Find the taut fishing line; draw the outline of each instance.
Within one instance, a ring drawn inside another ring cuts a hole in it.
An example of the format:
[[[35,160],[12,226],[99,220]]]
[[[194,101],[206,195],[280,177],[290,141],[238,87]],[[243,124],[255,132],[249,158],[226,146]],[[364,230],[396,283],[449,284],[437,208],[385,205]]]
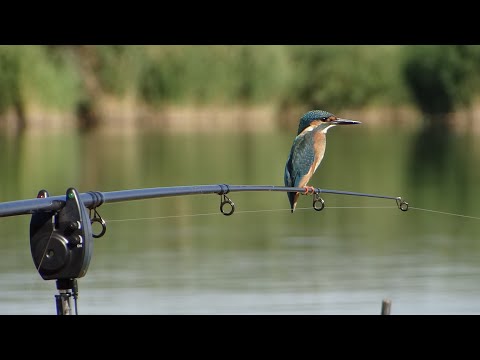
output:
[[[149,217],[129,218],[104,220],[107,222],[123,222],[132,221],[155,220],[171,219],[175,218],[194,217],[218,215],[222,214],[218,212],[213,212],[211,213],[188,214],[180,215],[173,215]],[[409,209],[414,210],[434,213],[444,215],[459,217],[477,220],[480,220],[480,217],[466,215],[423,208],[409,206]],[[325,206],[325,209],[398,209],[398,206]],[[274,212],[288,212],[292,210],[288,208],[284,208],[280,209],[273,209],[251,210],[236,210],[235,214],[255,213]],[[296,211],[312,210],[311,206],[310,207],[297,208]]]
[[[434,210],[422,208],[419,208],[410,206],[410,210],[411,209],[422,211],[435,213],[452,216],[467,218],[473,219],[480,220],[480,217],[471,216],[460,214],[445,212]]]
[[[107,222],[124,222],[131,221],[154,220],[158,220],[175,218],[192,217],[207,216],[218,215],[222,214],[218,212],[213,212],[211,213],[188,214],[180,215],[173,215],[150,217],[131,218],[121,219],[116,219],[104,220]],[[329,207],[325,207],[325,209],[399,209],[395,206],[331,206]],[[284,208],[280,209],[273,209],[251,210],[236,210],[234,214],[247,213],[277,212],[289,212],[292,210],[289,208]],[[296,208],[296,211],[312,210],[312,207],[305,207],[303,208]]]

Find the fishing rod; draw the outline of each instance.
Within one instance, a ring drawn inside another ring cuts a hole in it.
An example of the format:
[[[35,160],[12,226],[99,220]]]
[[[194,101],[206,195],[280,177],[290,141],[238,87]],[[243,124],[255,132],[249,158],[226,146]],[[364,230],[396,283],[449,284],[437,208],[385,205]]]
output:
[[[269,185],[237,185],[220,184],[216,185],[205,185],[162,187],[135,189],[117,191],[105,192],[92,191],[79,194],[79,199],[86,208],[94,209],[105,203],[109,203],[165,197],[204,194],[217,194],[225,197],[223,202],[233,205],[233,202],[229,202],[226,194],[233,192],[271,191],[284,192],[293,192],[306,193],[304,188]],[[49,197],[45,190],[41,190],[37,196],[38,198],[0,203],[0,217],[4,217],[27,214],[33,214],[40,211],[60,211],[65,205],[65,196],[55,196]],[[314,188],[314,206],[319,202],[324,205],[319,195],[323,193],[389,199],[395,200],[400,210],[404,211],[408,211],[408,204],[400,197],[396,197],[345,191]],[[234,212],[227,212],[222,210],[223,215],[230,215]],[[322,210],[324,206],[318,207],[314,207],[317,211]]]
[[[56,286],[59,292],[55,297],[57,315],[65,315],[78,314],[77,304],[78,290],[77,278],[85,276],[90,262],[93,250],[93,238],[101,238],[106,233],[106,223],[97,210],[101,204],[164,197],[203,194],[217,194],[221,196],[220,211],[228,217],[235,212],[235,203],[226,195],[232,192],[261,191],[294,192],[313,195],[313,208],[318,211],[324,210],[325,202],[319,195],[323,193],[388,199],[395,200],[399,209],[403,211],[408,211],[408,203],[399,197],[315,188],[308,190],[304,188],[267,185],[238,185],[218,184],[214,185],[182,186],[147,188],[106,192],[92,191],[80,194],[74,187],[68,188],[65,196],[50,196],[46,190],[39,190],[37,198],[0,203],[0,217],[31,214],[30,229],[30,248],[35,267],[44,280],[56,280]],[[94,233],[91,226],[97,222],[103,227],[99,233]],[[75,304],[75,308],[70,304],[73,297]]]

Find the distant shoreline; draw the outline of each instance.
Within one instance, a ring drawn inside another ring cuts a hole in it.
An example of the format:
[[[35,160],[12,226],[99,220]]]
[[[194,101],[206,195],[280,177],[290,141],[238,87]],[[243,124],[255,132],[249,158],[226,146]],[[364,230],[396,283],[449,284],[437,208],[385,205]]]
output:
[[[73,131],[94,129],[104,131],[130,132],[141,129],[171,132],[213,132],[217,131],[266,132],[276,128],[290,129],[296,127],[298,120],[304,112],[313,109],[313,107],[293,107],[285,109],[267,106],[166,106],[158,110],[154,110],[126,102],[110,101],[101,106],[97,107],[94,118],[89,120],[81,117],[77,114],[65,113],[38,108],[28,109],[23,115],[22,119],[12,110],[0,116],[0,133],[20,133],[24,131]],[[346,109],[339,112],[334,109],[324,109],[333,112],[338,116],[362,121],[365,126],[372,127],[392,126],[402,128],[421,127],[424,117],[417,109],[405,107],[371,107],[364,109]],[[480,108],[480,102],[466,110],[461,110],[451,114],[447,123],[455,130],[461,132],[465,131],[480,132]]]

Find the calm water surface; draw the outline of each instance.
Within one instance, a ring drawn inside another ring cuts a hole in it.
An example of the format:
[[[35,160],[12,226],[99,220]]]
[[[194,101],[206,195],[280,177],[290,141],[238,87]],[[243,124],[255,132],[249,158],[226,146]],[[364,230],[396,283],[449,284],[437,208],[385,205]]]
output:
[[[324,194],[326,208],[319,213],[311,209],[311,197],[301,197],[298,210],[292,215],[289,211],[286,193],[230,193],[237,210],[230,218],[219,213],[220,196],[212,194],[145,200],[102,205],[98,210],[107,222],[108,229],[104,237],[94,240],[93,255],[86,276],[79,278],[79,314],[380,314],[382,298],[392,299],[392,314],[480,314],[480,220],[411,209],[407,212],[400,211],[392,200]],[[257,185],[283,185],[283,169],[293,138],[293,131],[252,134],[227,133],[205,134],[180,134],[140,133],[133,135],[93,133],[58,135],[27,134],[17,137],[0,135],[0,202],[34,198],[40,189],[47,189],[51,195],[62,195],[70,185],[81,191],[111,191],[149,187],[214,184]],[[326,157],[310,184],[323,188],[403,197],[413,207],[479,217],[480,139],[470,135],[451,134],[441,139],[427,133],[397,129],[376,130],[366,127],[330,129]],[[0,218],[0,314],[55,314],[55,281],[44,281],[35,269],[29,247],[29,215]]]

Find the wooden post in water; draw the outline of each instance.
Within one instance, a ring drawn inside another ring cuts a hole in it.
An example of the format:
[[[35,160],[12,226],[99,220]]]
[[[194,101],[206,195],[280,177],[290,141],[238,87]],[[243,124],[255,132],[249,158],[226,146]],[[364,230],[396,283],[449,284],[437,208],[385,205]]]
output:
[[[383,299],[382,303],[381,314],[382,315],[390,315],[391,305],[391,300],[389,299]]]

